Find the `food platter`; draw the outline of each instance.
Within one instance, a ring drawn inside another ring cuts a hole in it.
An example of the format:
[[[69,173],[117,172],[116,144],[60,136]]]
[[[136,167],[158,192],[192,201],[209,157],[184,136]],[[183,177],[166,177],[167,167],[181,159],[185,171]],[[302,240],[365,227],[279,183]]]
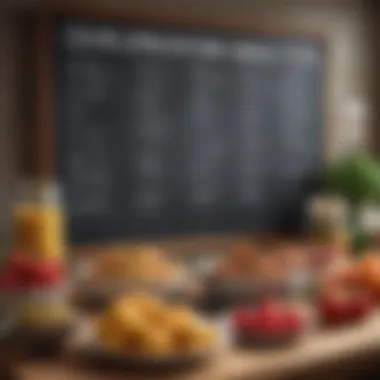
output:
[[[162,368],[180,368],[199,365],[212,359],[226,345],[228,336],[224,319],[208,318],[190,307],[185,305],[179,305],[149,294],[126,294],[113,302],[86,326],[79,331],[79,350],[85,358],[89,358],[93,361],[119,367],[127,367],[147,369]]]
[[[95,328],[96,320],[85,328],[86,332],[85,337],[78,347],[80,355],[92,362],[93,361],[114,368],[140,370],[148,371],[161,370],[182,370],[203,365],[218,357],[218,354],[222,352],[224,348],[228,346],[231,339],[227,324],[227,316],[224,316],[219,319],[214,319],[213,324],[217,327],[218,337],[216,344],[212,347],[184,352],[178,352],[164,355],[134,354],[111,348],[105,346],[97,336]],[[210,318],[201,318],[202,322],[207,323],[211,323]]]

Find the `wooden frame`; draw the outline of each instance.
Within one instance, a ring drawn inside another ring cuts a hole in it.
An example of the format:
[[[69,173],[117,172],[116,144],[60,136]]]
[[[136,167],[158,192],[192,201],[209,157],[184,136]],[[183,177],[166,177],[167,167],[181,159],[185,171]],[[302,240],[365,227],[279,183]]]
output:
[[[198,12],[187,13],[179,12],[167,12],[147,11],[137,7],[115,6],[109,8],[101,7],[96,8],[82,5],[69,4],[53,6],[48,4],[39,8],[36,13],[35,69],[36,111],[36,174],[41,179],[54,179],[56,174],[55,163],[55,105],[53,84],[54,80],[54,69],[52,39],[52,27],[55,16],[79,17],[92,20],[121,21],[149,24],[153,26],[165,26],[180,27],[186,29],[198,28],[214,30],[238,31],[249,33],[259,33],[268,35],[279,36],[309,37],[321,40],[325,47],[326,54],[325,69],[323,124],[324,159],[328,158],[330,151],[329,143],[332,126],[330,92],[329,88],[331,68],[328,37],[320,31],[301,28],[286,24],[278,25],[269,25],[258,20],[252,20],[252,15],[232,16],[228,14],[222,15],[218,13],[214,18],[210,19],[210,15],[203,15]],[[217,236],[213,235],[213,241],[217,241]],[[205,240],[202,234],[201,241]]]

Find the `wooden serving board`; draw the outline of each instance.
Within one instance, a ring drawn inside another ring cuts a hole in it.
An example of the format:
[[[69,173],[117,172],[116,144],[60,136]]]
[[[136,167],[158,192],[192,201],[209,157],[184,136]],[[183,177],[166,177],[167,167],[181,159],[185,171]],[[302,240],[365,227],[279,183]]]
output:
[[[332,330],[320,331],[315,331],[304,337],[295,345],[286,349],[260,350],[243,351],[232,347],[227,348],[204,367],[185,372],[154,374],[147,374],[123,372],[107,369],[101,370],[93,365],[85,366],[76,359],[74,346],[69,347],[66,356],[58,361],[47,361],[43,363],[29,362],[20,366],[20,375],[22,380],[38,380],[42,379],[57,380],[91,380],[95,378],[99,380],[149,380],[153,378],[157,380],[206,380],[265,379],[284,379],[291,375],[304,370],[311,370],[341,362],[349,363],[359,357],[380,351],[380,320],[377,315],[366,322],[359,325]]]

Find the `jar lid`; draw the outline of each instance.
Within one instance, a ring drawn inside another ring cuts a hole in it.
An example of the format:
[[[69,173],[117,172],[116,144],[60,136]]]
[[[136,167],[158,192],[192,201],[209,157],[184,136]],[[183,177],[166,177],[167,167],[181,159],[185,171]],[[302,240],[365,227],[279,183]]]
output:
[[[19,202],[31,202],[31,201],[47,203],[58,203],[61,201],[61,197],[60,188],[58,183],[54,181],[43,180],[33,179],[27,179],[19,182],[19,183],[16,187],[15,193],[17,198],[16,201]]]

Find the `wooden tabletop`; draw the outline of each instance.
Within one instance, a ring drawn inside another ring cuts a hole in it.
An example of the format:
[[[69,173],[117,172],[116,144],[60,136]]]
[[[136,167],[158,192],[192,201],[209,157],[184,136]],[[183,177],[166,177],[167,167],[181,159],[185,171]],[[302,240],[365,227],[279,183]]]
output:
[[[305,337],[291,348],[266,351],[255,350],[245,351],[234,348],[228,347],[204,367],[185,372],[156,374],[148,373],[144,375],[122,371],[92,369],[79,363],[72,355],[58,361],[32,362],[26,362],[19,368],[20,380],[39,380],[43,379],[56,380],[112,380],[149,380],[153,378],[157,380],[233,380],[237,379],[241,380],[254,378],[263,380],[275,378],[284,378],[294,372],[301,371],[306,368],[315,368],[342,360],[348,361],[364,353],[380,350],[380,318],[377,316],[360,325],[331,330],[316,331]]]

